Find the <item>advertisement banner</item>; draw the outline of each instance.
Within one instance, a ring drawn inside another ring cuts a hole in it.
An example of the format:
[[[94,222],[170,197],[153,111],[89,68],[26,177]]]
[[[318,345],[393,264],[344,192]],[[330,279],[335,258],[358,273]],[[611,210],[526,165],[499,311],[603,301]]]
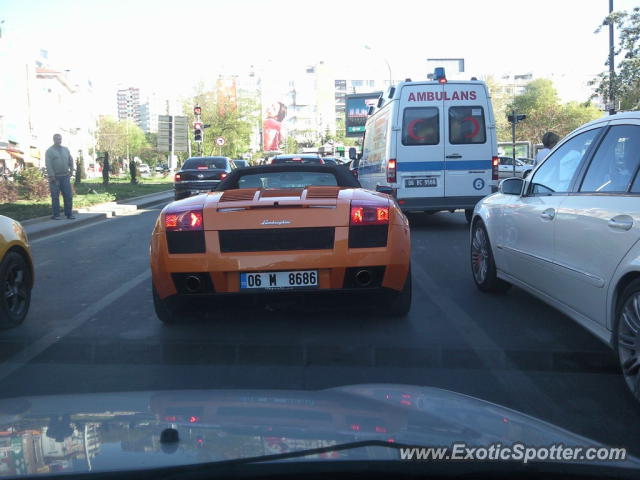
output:
[[[275,100],[275,101],[266,103],[263,108],[264,113],[263,122],[263,146],[262,151],[269,152],[281,151],[286,138],[285,130],[283,124],[287,116],[287,107],[282,101]]]
[[[225,78],[219,77],[216,83],[216,88],[217,106],[219,115],[223,115],[228,111],[237,111],[237,94],[236,79],[232,77]]]
[[[345,100],[345,115],[346,137],[360,137],[364,135],[368,111],[370,106],[376,106],[379,98],[383,92],[371,92],[373,93],[346,95]]]

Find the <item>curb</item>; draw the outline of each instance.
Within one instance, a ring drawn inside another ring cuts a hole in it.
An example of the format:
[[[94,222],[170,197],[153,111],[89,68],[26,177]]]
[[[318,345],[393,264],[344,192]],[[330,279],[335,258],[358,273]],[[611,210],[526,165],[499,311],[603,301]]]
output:
[[[154,200],[153,202],[161,201],[167,198],[173,197],[173,188],[163,191],[136,197],[134,197],[117,201],[116,203],[121,204],[134,204],[139,206],[143,206],[149,204],[153,204],[148,201]]]
[[[115,202],[109,202],[93,205],[89,207],[84,207],[80,209],[74,209],[73,212],[76,215],[80,213],[94,213],[92,212],[103,213],[111,208],[114,213],[118,211],[117,205],[130,205],[138,208],[144,208],[164,201],[173,197],[173,189],[166,191],[125,199]],[[47,216],[37,217],[20,221],[19,223],[24,226],[36,224],[50,220],[52,216],[48,215]],[[79,222],[73,222],[76,224]]]
[[[174,195],[174,190],[170,188],[170,190],[128,199],[122,200],[115,202],[119,205],[135,205],[139,209],[148,207],[167,200],[172,200]]]
[[[59,224],[49,226],[49,227],[27,233],[29,240],[33,240],[41,238],[66,230],[80,226],[98,222],[106,219],[110,217],[110,215],[106,213],[86,213],[83,217],[73,221],[66,220],[62,219],[55,222]],[[44,217],[48,219],[51,217]]]
[[[23,227],[44,222],[45,221],[47,221],[51,219],[51,215],[46,215],[48,216],[36,217],[19,221],[19,222]],[[77,209],[73,209],[72,211],[74,215],[78,215],[78,213],[80,213]],[[62,211],[62,206],[61,209]]]
[[[173,199],[173,189],[146,195],[119,201],[120,202],[108,202],[94,205],[90,207],[73,210],[78,218],[74,221],[61,220],[57,221],[51,220],[50,216],[34,218],[20,222],[24,227],[29,239],[33,240],[45,237],[59,232],[76,228],[80,226],[99,222],[115,216],[125,216],[141,209],[171,200]],[[39,225],[46,223],[48,225]]]

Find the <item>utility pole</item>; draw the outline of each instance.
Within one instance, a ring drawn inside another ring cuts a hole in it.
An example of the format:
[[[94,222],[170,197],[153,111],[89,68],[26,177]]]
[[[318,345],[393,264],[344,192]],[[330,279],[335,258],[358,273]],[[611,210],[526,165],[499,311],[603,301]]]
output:
[[[169,166],[170,170],[173,170],[174,166],[174,162],[175,140],[175,117],[171,115],[171,142],[170,159]]]
[[[615,94],[614,90],[615,76],[614,53],[614,26],[612,21],[609,21],[609,103],[610,101],[609,110],[609,114],[612,115],[616,113]],[[609,15],[611,15],[613,11],[613,0],[609,0]]]
[[[514,120],[512,123],[512,149],[513,171],[513,175],[515,178],[516,174],[516,130],[517,118],[515,112],[515,110],[512,110],[512,116]]]
[[[125,124],[126,130],[126,156],[128,164],[130,162],[129,155],[129,126],[130,118],[132,117],[128,117]]]

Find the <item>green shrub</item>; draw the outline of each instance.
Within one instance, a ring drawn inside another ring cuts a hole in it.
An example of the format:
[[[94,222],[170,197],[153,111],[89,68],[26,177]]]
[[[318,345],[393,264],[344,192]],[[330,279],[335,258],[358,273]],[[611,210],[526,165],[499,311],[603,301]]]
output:
[[[40,200],[46,198],[49,194],[49,185],[47,180],[43,175],[40,169],[33,167],[28,167],[15,175],[19,188],[19,194],[21,198],[28,200]]]
[[[8,181],[0,180],[0,204],[7,203],[11,203],[15,202],[18,198],[18,189],[15,183]]]

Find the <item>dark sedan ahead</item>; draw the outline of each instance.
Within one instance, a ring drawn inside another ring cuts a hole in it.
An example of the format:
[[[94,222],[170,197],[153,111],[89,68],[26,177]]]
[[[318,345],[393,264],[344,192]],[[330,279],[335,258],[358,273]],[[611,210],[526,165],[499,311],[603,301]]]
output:
[[[232,170],[233,166],[232,162],[228,157],[192,157],[186,160],[181,169],[176,173],[174,178],[175,198],[177,200],[201,193],[208,192],[214,190],[223,178],[224,179]]]

